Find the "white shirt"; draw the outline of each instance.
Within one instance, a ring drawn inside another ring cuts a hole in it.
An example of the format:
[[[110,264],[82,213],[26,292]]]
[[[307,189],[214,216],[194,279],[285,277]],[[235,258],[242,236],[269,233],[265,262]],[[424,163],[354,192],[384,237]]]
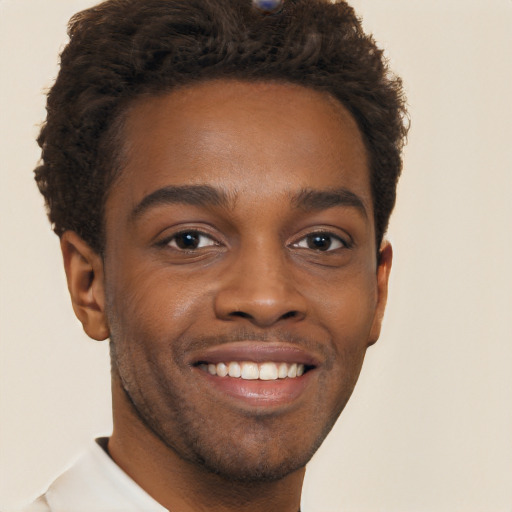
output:
[[[94,442],[72,467],[63,473],[49,488],[45,494],[23,510],[23,512],[169,512],[163,506],[158,503],[141,488],[125,473],[114,462],[100,445],[106,446],[107,438],[101,438]]]

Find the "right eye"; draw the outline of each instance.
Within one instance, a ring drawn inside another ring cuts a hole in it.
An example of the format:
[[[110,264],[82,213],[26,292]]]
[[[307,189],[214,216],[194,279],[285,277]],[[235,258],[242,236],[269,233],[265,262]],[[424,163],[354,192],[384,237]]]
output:
[[[186,251],[192,251],[206,247],[219,246],[218,242],[208,235],[198,231],[190,230],[188,231],[183,231],[174,235],[166,240],[166,245],[175,249]]]

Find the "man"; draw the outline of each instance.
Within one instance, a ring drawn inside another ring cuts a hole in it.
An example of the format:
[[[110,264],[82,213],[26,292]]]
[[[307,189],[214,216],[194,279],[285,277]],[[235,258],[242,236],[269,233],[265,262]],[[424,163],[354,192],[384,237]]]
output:
[[[111,341],[114,431],[55,482],[28,510],[61,511],[165,511],[298,510],[305,467],[347,403],[358,377],[367,347],[379,338],[393,251],[383,238],[394,203],[405,132],[401,82],[389,73],[380,50],[363,32],[353,11],[347,4],[313,0],[255,3],[245,0],[111,0],[76,15],[70,22],[70,42],[62,55],[60,74],[48,97],[48,118],[39,138],[43,159],[35,174],[61,245],[73,308],[90,338]]]

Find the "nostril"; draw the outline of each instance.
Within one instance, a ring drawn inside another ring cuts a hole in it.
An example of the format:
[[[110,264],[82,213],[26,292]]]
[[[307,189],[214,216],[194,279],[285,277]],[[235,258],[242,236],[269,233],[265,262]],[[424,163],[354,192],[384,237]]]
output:
[[[229,314],[230,317],[235,317],[253,320],[256,318],[252,315],[243,311],[234,311],[230,313]],[[285,313],[279,317],[279,320],[283,320],[291,318],[295,318],[299,316],[299,312],[295,310],[293,310],[286,313]]]
[[[252,317],[251,315],[245,312],[241,311],[233,311],[235,312],[231,312],[229,316],[234,316],[242,318],[251,319]]]

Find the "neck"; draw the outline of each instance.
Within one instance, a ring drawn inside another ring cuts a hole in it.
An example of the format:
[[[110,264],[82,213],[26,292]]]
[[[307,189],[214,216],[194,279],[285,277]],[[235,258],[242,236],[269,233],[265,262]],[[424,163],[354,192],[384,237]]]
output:
[[[300,507],[300,498],[305,469],[298,470],[277,481],[236,482],[215,474],[198,464],[185,460],[153,433],[151,429],[140,419],[117,379],[113,378],[113,389],[114,430],[108,444],[108,450],[111,457],[124,472],[161,505],[171,511],[190,512],[253,512],[264,510],[278,510],[282,512],[297,512]]]

